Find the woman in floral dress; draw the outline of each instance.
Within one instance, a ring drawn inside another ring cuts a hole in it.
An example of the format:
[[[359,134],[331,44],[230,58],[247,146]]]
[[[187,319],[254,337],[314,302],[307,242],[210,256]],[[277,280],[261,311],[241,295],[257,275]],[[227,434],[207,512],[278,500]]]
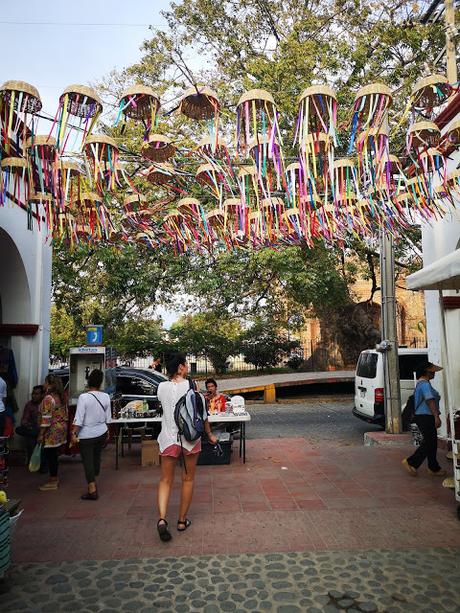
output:
[[[64,399],[64,393],[62,383],[60,378],[54,375],[48,375],[45,380],[45,397],[41,404],[40,413],[40,433],[37,441],[43,444],[45,459],[46,457],[49,473],[49,481],[38,488],[42,491],[50,491],[57,490],[59,485],[58,481],[59,449],[61,446],[65,445],[67,437],[67,410]]]

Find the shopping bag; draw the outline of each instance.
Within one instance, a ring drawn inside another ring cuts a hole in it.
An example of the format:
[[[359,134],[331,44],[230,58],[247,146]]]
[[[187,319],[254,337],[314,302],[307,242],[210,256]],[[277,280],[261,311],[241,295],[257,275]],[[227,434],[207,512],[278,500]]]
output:
[[[32,453],[29,464],[29,471],[31,472],[35,472],[39,471],[41,464],[42,448],[42,444],[38,443],[35,447]]]

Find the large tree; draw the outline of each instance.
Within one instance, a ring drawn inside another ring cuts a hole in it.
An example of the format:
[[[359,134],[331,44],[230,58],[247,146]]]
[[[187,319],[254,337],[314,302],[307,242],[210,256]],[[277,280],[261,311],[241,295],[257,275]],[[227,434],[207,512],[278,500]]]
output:
[[[224,107],[220,129],[229,139],[233,131],[234,105],[244,88],[265,88],[273,94],[281,113],[281,125],[288,155],[296,153],[290,147],[297,97],[311,83],[328,82],[338,90],[339,122],[342,133],[342,152],[346,152],[351,103],[359,87],[375,80],[384,81],[396,91],[392,114],[402,111],[415,80],[428,70],[445,43],[441,24],[421,24],[420,17],[429,2],[350,0],[186,0],[173,3],[164,14],[169,27],[153,34],[143,45],[141,61],[122,72],[110,75],[101,87],[115,98],[128,83],[139,81],[153,87],[161,96],[167,110],[173,110],[183,89],[195,83],[207,83],[217,90]],[[80,323],[105,323],[109,329],[134,316],[146,315],[155,304],[175,300],[183,310],[211,309],[220,316],[238,318],[271,317],[279,322],[299,321],[308,312],[316,314],[342,346],[344,361],[348,361],[375,338],[374,311],[361,308],[349,288],[358,275],[372,280],[369,304],[378,288],[378,244],[356,240],[347,247],[330,247],[318,242],[313,249],[306,246],[179,256],[129,245],[119,249],[87,247],[69,254],[58,251],[55,260],[55,301]],[[197,126],[174,112],[161,119],[159,129],[188,144],[199,141]],[[415,233],[398,245],[399,270],[407,270],[415,260],[417,237]],[[129,151],[139,151],[141,132],[129,126],[123,133],[116,129]],[[399,153],[403,144],[402,131],[392,134],[392,152]],[[207,206],[212,206],[207,195],[197,193]]]

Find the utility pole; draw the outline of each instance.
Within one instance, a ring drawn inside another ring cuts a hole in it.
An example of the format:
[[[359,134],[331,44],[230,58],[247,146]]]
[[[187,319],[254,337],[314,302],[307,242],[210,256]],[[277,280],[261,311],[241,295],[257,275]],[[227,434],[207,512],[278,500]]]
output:
[[[455,39],[457,32],[455,25],[455,11],[454,0],[445,0],[444,4],[445,6],[446,45],[447,75],[450,84],[454,84],[457,83],[457,69],[456,50]]]
[[[394,238],[383,226],[380,232],[380,260],[381,282],[381,333],[382,341],[380,345],[380,350],[383,354],[384,368],[384,396],[386,432],[392,434],[401,434],[401,406],[398,351],[395,286]]]

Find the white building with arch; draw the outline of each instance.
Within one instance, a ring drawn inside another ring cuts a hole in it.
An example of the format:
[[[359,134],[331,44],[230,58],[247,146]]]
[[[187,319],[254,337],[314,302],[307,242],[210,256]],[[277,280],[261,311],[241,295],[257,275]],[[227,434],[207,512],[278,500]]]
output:
[[[32,227],[28,228],[29,214],[24,205],[13,201],[12,197],[7,194],[6,202],[0,209],[0,346],[7,347],[13,351],[18,377],[15,395],[20,411],[16,416],[17,423],[23,407],[29,398],[32,387],[37,384],[42,383],[48,370],[49,360],[52,250],[45,223],[33,218]]]

